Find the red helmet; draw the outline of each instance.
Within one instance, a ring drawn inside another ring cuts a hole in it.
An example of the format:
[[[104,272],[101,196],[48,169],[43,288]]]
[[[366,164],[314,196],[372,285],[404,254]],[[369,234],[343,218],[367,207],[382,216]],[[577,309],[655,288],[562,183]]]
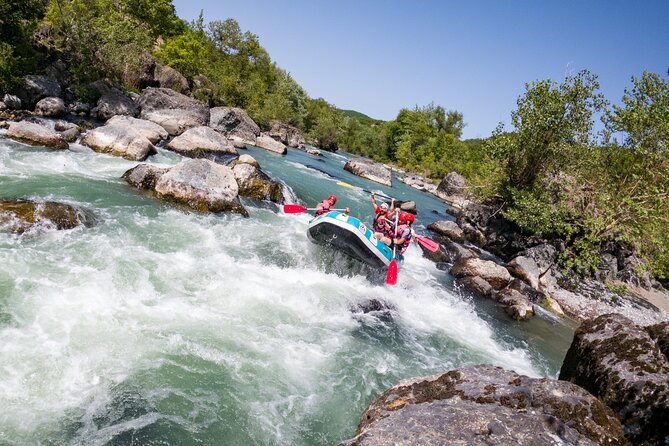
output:
[[[338,198],[334,195],[330,195],[328,198],[328,200],[333,202],[333,204],[336,203],[337,199]]]
[[[399,221],[402,222],[409,223],[409,222],[413,223],[415,219],[414,215],[410,214],[412,213],[404,212],[404,211],[399,214]]]

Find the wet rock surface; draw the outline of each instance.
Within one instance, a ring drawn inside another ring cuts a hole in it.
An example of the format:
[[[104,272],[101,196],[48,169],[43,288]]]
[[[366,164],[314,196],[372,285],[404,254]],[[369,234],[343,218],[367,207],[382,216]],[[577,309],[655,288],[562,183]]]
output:
[[[0,205],[0,230],[16,233],[20,234],[38,228],[63,230],[72,229],[81,226],[92,226],[95,222],[94,216],[89,212],[67,204],[47,201],[41,202],[22,200],[1,200]]]
[[[69,146],[66,140],[58,133],[42,125],[27,121],[11,122],[7,131],[6,136],[12,139],[22,142],[34,145],[45,146],[49,148],[60,150],[68,149]]]
[[[152,154],[156,153],[156,149],[151,142],[145,135],[144,131],[139,129],[135,131],[131,121],[123,120],[110,120],[106,125],[99,127],[88,132],[82,139],[81,144],[90,147],[96,152],[105,153],[131,160],[142,161]]]
[[[489,365],[480,365],[456,369],[438,376],[403,381],[377,397],[363,414],[354,438],[339,444],[342,446],[419,445],[542,445],[546,444],[611,445],[626,445],[620,424],[610,409],[580,387],[563,381],[532,378]]]

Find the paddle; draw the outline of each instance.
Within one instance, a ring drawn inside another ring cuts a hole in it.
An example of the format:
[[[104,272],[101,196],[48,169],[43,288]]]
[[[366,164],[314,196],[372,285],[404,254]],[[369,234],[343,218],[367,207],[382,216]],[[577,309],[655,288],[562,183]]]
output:
[[[284,213],[292,214],[295,213],[301,213],[307,211],[313,211],[317,209],[315,208],[307,208],[303,206],[295,204],[285,204],[284,206],[283,204],[283,209]],[[345,209],[331,209],[328,211],[337,211],[342,212],[347,210]]]
[[[357,188],[359,187],[344,182],[339,181],[335,184],[345,187],[352,188]],[[393,198],[384,194],[375,192],[375,195],[391,200]],[[360,187],[361,190],[368,193],[372,193],[373,192],[366,189]]]
[[[395,259],[396,247],[393,239],[393,256],[391,261],[388,267],[386,279],[386,283],[389,285],[395,285],[397,281],[398,267],[397,263]],[[394,238],[398,237],[397,236],[397,231],[399,214],[397,214],[395,220]]]

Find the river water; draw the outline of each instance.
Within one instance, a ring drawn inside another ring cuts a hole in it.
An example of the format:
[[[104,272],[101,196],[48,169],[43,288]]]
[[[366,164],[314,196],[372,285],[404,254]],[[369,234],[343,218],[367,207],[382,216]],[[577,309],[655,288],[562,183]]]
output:
[[[376,395],[404,378],[440,373],[463,365],[490,363],[533,376],[556,377],[574,328],[540,316],[523,323],[513,322],[489,301],[475,300],[457,291],[450,276],[422,257],[419,247],[410,246],[394,287],[348,258],[307,241],[308,214],[282,214],[276,205],[245,202],[251,216],[195,214],[160,202],[125,184],[119,177],[137,163],[96,153],[76,144],[61,152],[18,144],[0,137],[0,199],[28,198],[66,202],[92,211],[98,223],[93,227],[62,231],[45,228],[22,235],[0,234],[0,445],[332,445],[352,436],[362,412]],[[445,203],[396,181],[392,188],[381,187],[342,171],[347,154],[326,154],[321,159],[293,149],[284,157],[251,147],[247,149],[268,174],[285,182],[291,200],[312,206],[333,192],[339,197],[338,204],[370,223],[372,210],[367,189],[418,202],[418,231],[431,221],[446,218]],[[384,301],[392,310],[383,314],[359,312],[358,307],[373,299]],[[181,157],[161,149],[149,162],[167,166],[177,163]],[[359,187],[349,188],[336,185],[339,180]]]

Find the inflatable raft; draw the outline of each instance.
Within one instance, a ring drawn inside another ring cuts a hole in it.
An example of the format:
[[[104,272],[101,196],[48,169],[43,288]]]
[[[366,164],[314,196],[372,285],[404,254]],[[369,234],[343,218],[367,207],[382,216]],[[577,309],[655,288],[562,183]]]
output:
[[[308,229],[308,237],[314,243],[331,246],[349,256],[367,264],[374,268],[385,268],[390,264],[393,254],[392,249],[387,246],[373,236],[373,231],[357,218],[336,211],[332,211],[316,217],[310,221]],[[397,252],[396,261],[401,262],[402,256]]]

